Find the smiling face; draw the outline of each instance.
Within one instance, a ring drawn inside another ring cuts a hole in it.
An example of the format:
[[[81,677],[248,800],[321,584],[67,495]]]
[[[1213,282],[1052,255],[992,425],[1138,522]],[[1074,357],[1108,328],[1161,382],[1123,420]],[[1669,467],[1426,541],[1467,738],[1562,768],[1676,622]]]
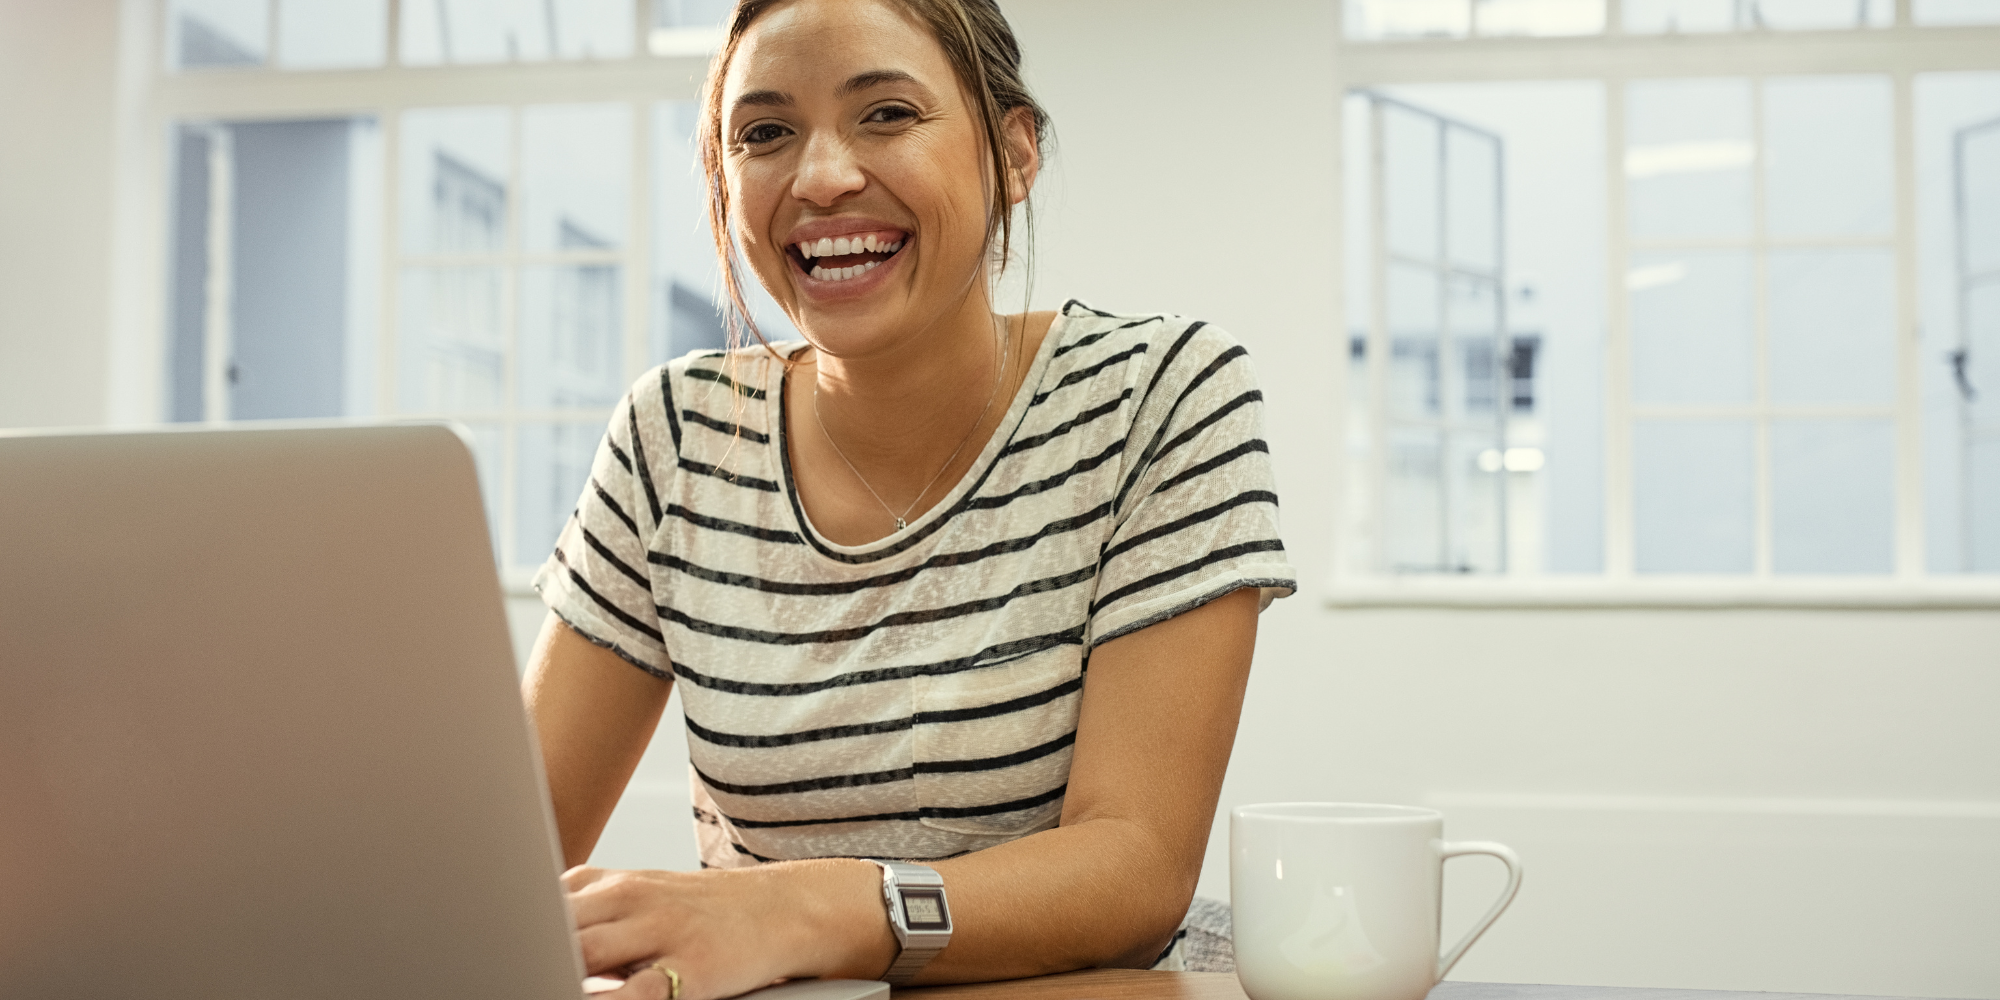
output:
[[[867,0],[791,0],[764,13],[746,30],[726,70],[721,95],[723,165],[737,243],[759,279],[817,348],[839,357],[857,358],[893,350],[973,309],[986,314],[986,252],[993,181],[983,123],[940,46],[924,26],[893,4]]]

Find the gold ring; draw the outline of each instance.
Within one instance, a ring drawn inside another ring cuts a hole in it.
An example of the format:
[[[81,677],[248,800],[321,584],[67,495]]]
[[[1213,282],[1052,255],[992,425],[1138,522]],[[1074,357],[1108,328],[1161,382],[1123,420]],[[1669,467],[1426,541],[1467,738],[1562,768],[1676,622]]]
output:
[[[645,968],[660,972],[667,978],[669,989],[667,1000],[679,1000],[681,992],[681,981],[678,972],[666,966],[661,961],[656,961]]]

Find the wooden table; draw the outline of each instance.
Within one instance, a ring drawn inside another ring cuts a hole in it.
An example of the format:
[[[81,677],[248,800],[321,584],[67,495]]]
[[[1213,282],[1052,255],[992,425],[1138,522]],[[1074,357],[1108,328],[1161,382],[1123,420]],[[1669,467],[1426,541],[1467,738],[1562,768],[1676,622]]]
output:
[[[1004,998],[1023,1000],[1247,1000],[1234,974],[1161,972],[1137,970],[1089,970],[1059,975],[1004,982],[893,990],[897,1000],[997,1000]],[[1833,995],[1638,988],[1444,982],[1431,991],[1428,1000],[1863,1000]]]

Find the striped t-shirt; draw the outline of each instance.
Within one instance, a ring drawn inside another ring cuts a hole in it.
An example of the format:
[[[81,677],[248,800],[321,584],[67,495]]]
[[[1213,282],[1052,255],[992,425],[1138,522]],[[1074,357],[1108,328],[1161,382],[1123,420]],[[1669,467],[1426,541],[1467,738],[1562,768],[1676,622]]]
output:
[[[980,850],[1056,825],[1061,812],[1090,649],[1244,587],[1262,587],[1265,602],[1296,587],[1279,538],[1271,470],[1260,428],[1261,400],[1245,350],[1220,329],[1178,316],[1108,315],[1072,301],[1059,314],[998,428],[956,489],[907,527],[867,545],[836,545],[815,534],[795,493],[784,435],[783,366],[761,348],[693,354],[647,373],[618,406],[580,502],[535,583],[550,607],[576,631],[653,675],[679,679],[691,762],[691,788],[703,866],[736,867],[768,860],[839,856],[928,860]]]

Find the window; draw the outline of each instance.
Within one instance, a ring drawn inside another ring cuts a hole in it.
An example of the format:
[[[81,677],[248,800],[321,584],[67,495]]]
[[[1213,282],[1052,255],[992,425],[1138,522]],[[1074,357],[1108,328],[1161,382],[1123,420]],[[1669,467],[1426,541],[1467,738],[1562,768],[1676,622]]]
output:
[[[162,0],[151,118],[167,141],[159,172],[166,177],[161,416],[177,420],[409,416],[457,419],[471,430],[498,561],[517,583],[543,559],[580,493],[611,408],[646,367],[724,341],[701,184],[694,171],[695,91],[728,4],[714,0],[407,0]],[[761,298],[752,308],[773,339],[789,335],[783,314]],[[286,78],[286,87],[243,86],[246,73]],[[616,62],[624,75],[560,70]]]
[[[1429,576],[1741,580],[1915,580],[2000,566],[2000,389],[2000,305],[2000,31],[1924,26],[2000,22],[2000,5],[1632,0],[1622,2],[1350,0],[1343,47],[1346,187],[1347,455],[1337,586],[1366,597],[1372,581]],[[1669,34],[1688,38],[1607,42],[1553,36]]]

